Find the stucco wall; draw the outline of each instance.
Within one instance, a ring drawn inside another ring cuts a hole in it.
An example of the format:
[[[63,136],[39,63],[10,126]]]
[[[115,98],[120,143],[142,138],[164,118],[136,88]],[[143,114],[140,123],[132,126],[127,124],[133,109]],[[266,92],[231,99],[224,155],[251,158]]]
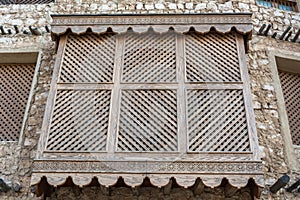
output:
[[[55,56],[55,42],[51,41],[50,35],[43,26],[51,24],[50,14],[85,13],[97,14],[106,13],[216,13],[239,12],[251,12],[254,26],[253,37],[249,47],[249,52],[247,57],[256,118],[259,141],[264,168],[266,187],[261,195],[263,199],[271,198],[278,199],[285,198],[294,199],[296,194],[290,194],[280,191],[277,195],[273,195],[268,192],[268,186],[274,183],[278,177],[286,173],[290,175],[292,179],[291,184],[298,177],[297,170],[291,170],[286,154],[285,144],[281,133],[278,107],[272,78],[270,57],[269,52],[275,49],[281,49],[288,52],[300,52],[300,44],[278,40],[268,37],[255,35],[263,23],[274,25],[269,32],[270,36],[275,30],[280,35],[290,24],[293,28],[293,34],[300,26],[300,13],[288,12],[256,5],[254,0],[214,1],[162,1],[138,1],[132,0],[128,1],[88,0],[57,0],[56,3],[45,5],[16,5],[0,6],[0,25],[4,26],[5,30],[12,29],[12,35],[0,35],[0,52],[11,51],[19,51],[31,49],[42,53],[41,62],[28,119],[21,145],[14,142],[0,143],[0,178],[15,183],[20,183],[22,187],[21,192],[0,193],[0,199],[28,199],[35,198],[29,187],[32,161],[35,155],[43,118]],[[88,189],[59,189],[51,199],[60,198],[67,190],[68,194],[73,190],[83,196],[89,193],[98,194],[93,189],[85,193]],[[25,30],[29,32],[29,25],[40,28],[42,35],[38,36],[22,33]],[[219,199],[226,197],[218,194],[218,189],[205,192],[210,198]],[[200,197],[191,196],[189,190],[185,190],[182,194],[186,194],[191,199]],[[15,35],[13,25],[18,25],[20,33]],[[159,195],[158,189],[151,189],[153,195]],[[127,199],[131,199],[131,191],[127,191]],[[236,195],[237,199],[241,199],[241,191]],[[177,199],[171,195],[169,199]],[[116,194],[114,198],[121,198]],[[174,190],[174,195],[179,192]],[[300,151],[297,152],[300,158]]]

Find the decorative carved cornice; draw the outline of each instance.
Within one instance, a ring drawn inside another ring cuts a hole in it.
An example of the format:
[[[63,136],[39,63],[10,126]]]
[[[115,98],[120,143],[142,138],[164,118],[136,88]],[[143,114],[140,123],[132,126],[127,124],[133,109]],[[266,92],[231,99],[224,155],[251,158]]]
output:
[[[68,24],[73,25],[155,25],[153,24],[162,25],[174,25],[203,24],[251,24],[251,14],[241,14],[237,15],[227,14],[192,14],[178,14],[172,15],[166,14],[156,15],[158,14],[154,15],[52,15],[53,21],[52,25],[64,25]]]
[[[39,184],[42,178],[46,177],[49,184],[56,187],[62,185],[66,182],[67,178],[70,177],[75,185],[77,185],[81,187],[89,185],[95,176],[100,184],[107,187],[115,185],[120,177],[122,177],[127,186],[135,187],[141,185],[146,177],[148,177],[153,186],[160,187],[167,185],[171,178],[175,178],[177,184],[185,188],[190,187],[195,184],[196,179],[200,178],[204,184],[208,187],[216,187],[220,186],[223,179],[226,178],[232,186],[240,188],[245,187],[248,183],[249,179],[253,179],[258,187],[263,187],[264,183],[263,175],[255,175],[251,174],[239,175],[226,174],[217,176],[218,175],[206,174],[147,174],[139,173],[141,174],[133,173],[129,174],[115,173],[86,173],[82,174],[78,173],[71,173],[67,172],[63,173],[48,173],[44,172],[42,173],[34,173],[31,177],[31,184],[34,185]]]
[[[261,174],[262,168],[261,162],[249,161],[241,161],[219,162],[187,162],[183,161],[179,162],[177,161],[173,162],[155,161],[58,161],[60,160],[50,161],[45,160],[43,161],[35,161],[33,167],[34,172],[37,171],[60,172],[92,172],[122,172],[151,173],[194,173],[198,174],[207,173],[223,173],[255,174]]]
[[[123,177],[127,185],[134,187],[140,185],[145,177],[149,177],[153,185],[160,187],[166,185],[169,181],[170,178],[174,177],[179,184],[184,187],[188,187],[194,184],[195,180],[199,177],[208,187],[215,187],[221,184],[222,179],[227,178],[234,187],[244,187],[250,178],[255,179],[257,186],[263,186],[262,164],[258,161],[251,161],[219,162],[215,161],[209,162],[192,162],[178,161],[174,162],[152,161],[80,161],[36,160],[34,163],[31,184],[33,185],[38,184],[43,176],[45,176],[50,184],[56,186],[64,184],[67,178],[70,176],[75,184],[81,186],[87,185],[91,182],[93,177],[97,177],[99,183],[106,186],[110,186],[115,184],[119,177]]]
[[[230,32],[233,28],[242,35],[247,35],[250,40],[251,36],[252,26],[251,18],[251,14],[245,14],[174,14],[170,15],[165,14],[155,15],[52,15],[53,20],[52,27],[52,36],[54,38],[65,33],[69,30],[76,34],[82,34],[89,30],[97,34],[105,32],[110,28],[117,33],[125,33],[130,27],[136,32],[146,32],[150,27],[154,29],[154,31],[161,33],[166,32],[171,28],[180,33],[188,32],[192,27],[197,31],[203,33],[207,33],[213,28],[220,33],[225,33]]]

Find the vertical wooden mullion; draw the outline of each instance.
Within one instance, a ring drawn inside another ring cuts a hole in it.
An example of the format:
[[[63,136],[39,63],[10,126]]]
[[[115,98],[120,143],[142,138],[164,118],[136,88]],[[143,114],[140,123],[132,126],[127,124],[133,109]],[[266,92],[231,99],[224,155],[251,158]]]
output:
[[[185,87],[185,64],[184,43],[184,35],[178,34],[176,34],[176,69],[178,85],[177,94],[177,109],[178,131],[178,149],[181,154],[186,153],[188,148],[187,145],[187,127],[186,112],[186,108]]]
[[[248,73],[245,50],[244,45],[244,40],[242,35],[236,33],[236,39],[238,54],[240,68],[242,81],[243,83],[243,94],[246,113],[248,132],[251,150],[253,153],[253,158],[255,159],[259,159],[258,156],[259,151],[258,146],[258,139],[256,130],[254,110],[253,109],[251,92],[250,87],[250,81]]]
[[[32,81],[29,95],[26,106],[21,129],[20,134],[18,145],[19,143],[19,145],[23,144],[24,137],[24,133],[26,124],[26,121],[28,117],[31,103],[34,95],[35,86],[37,85],[37,80],[40,67],[41,63],[41,56],[42,56],[41,52],[39,52],[35,67],[35,69]],[[0,85],[1,87],[1,83],[0,81]],[[1,88],[0,90],[1,92]]]
[[[123,54],[125,42],[125,35],[121,35],[116,37],[116,49],[114,65],[113,82],[113,87],[111,95],[111,100],[109,118],[108,130],[107,141],[107,152],[110,153],[114,153],[117,143],[117,137],[118,127],[119,115],[121,99],[121,91],[120,87],[121,75],[121,71],[123,60]]]
[[[49,95],[47,101],[46,108],[43,121],[41,134],[38,147],[37,154],[37,158],[41,158],[43,155],[43,151],[45,150],[46,146],[47,139],[49,135],[50,129],[50,125],[53,113],[57,88],[57,83],[58,81],[61,68],[62,60],[63,62],[63,57],[67,41],[67,35],[65,35],[60,37],[59,45],[57,53],[57,58],[55,62],[53,72],[52,79],[50,87]]]

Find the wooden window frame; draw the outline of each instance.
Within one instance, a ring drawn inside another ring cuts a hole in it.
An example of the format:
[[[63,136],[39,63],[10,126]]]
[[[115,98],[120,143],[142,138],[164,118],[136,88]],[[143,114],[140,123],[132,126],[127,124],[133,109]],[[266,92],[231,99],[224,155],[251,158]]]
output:
[[[0,50],[1,60],[0,59],[0,64],[31,64],[35,63],[35,69],[32,81],[28,98],[26,105],[25,111],[23,117],[22,128],[21,126],[19,138],[17,141],[4,141],[7,142],[16,142],[19,144],[17,145],[22,145],[24,142],[24,135],[25,129],[29,114],[29,112],[32,100],[34,96],[34,90],[36,83],[37,85],[37,80],[38,72],[40,67],[41,55],[42,55],[40,51],[34,50],[30,49],[24,50]]]
[[[176,69],[173,73],[177,76],[175,82],[134,82],[121,80],[122,68],[124,71],[124,66],[121,59],[117,59],[124,56],[123,52],[126,51],[124,47],[126,34],[116,35],[116,53],[113,55],[115,60],[113,82],[95,83],[83,82],[85,83],[67,82],[61,81],[61,75],[60,73],[55,87],[59,90],[84,90],[85,88],[94,89],[98,87],[112,91],[112,99],[110,105],[109,113],[110,118],[108,126],[107,145],[106,149],[103,154],[110,153],[119,154],[126,153],[121,150],[117,150],[118,146],[117,140],[119,139],[118,135],[121,121],[113,120],[114,119],[120,119],[121,100],[120,97],[126,91],[148,90],[149,91],[162,91],[171,90],[176,91],[177,97],[175,101],[177,106],[176,115],[177,126],[176,133],[177,149],[169,152],[154,151],[140,152],[138,154],[149,154],[158,153],[167,156],[171,153],[190,154],[196,153],[201,154],[211,153],[220,154],[252,154],[252,150],[255,149],[255,140],[252,132],[255,128],[251,120],[250,113],[251,107],[248,101],[250,96],[245,86],[249,83],[246,77],[245,59],[243,44],[243,36],[234,32],[230,34],[234,43],[237,56],[238,68],[238,72],[239,79],[230,81],[230,77],[225,81],[201,81],[193,82],[188,80],[186,76],[188,68],[185,67],[185,61],[187,58],[184,52],[185,48],[186,37],[182,34],[172,34],[174,37],[174,47],[176,50]],[[231,91],[242,91],[243,100],[246,118],[248,136],[249,148],[237,151],[197,151],[189,149],[188,141],[189,135],[187,119],[188,119],[187,111],[188,109],[187,100],[187,93],[192,90],[205,91],[216,91],[220,92]],[[65,53],[69,47],[65,44],[67,42],[70,35],[66,35],[61,38],[61,44],[64,44],[64,51],[57,54],[64,57]],[[67,150],[56,150],[48,147],[48,141],[47,139],[45,153],[62,153],[61,151],[70,152]],[[52,118],[56,117],[52,114],[49,127],[47,128],[50,138]],[[89,152],[79,150],[77,151],[85,154]],[[51,146],[55,146],[54,141],[51,141]],[[216,33],[209,33],[212,35],[220,35]],[[63,67],[61,67],[59,72],[63,72]],[[57,94],[52,92],[50,95],[54,96]],[[227,38],[224,35],[219,37]],[[60,122],[54,121],[55,124]],[[50,97],[54,100],[55,97]]]
[[[289,166],[294,170],[299,170],[300,162],[295,153],[295,150],[300,151],[300,145],[294,145],[292,141],[288,118],[283,94],[278,73],[278,67],[279,69],[278,63],[276,59],[277,57],[282,58],[293,60],[300,61],[300,54],[295,52],[280,50],[270,50],[268,54],[269,54],[271,69],[276,96],[278,104],[278,108],[280,124],[281,124],[280,128],[283,138],[285,150],[285,152]]]
[[[230,156],[230,154],[251,155],[255,152],[258,145],[255,130],[256,130],[251,105],[251,97],[249,87],[249,77],[245,74],[247,74],[246,58],[244,50],[244,43],[243,36],[236,34],[236,40],[239,62],[240,64],[241,82],[229,84],[230,83],[215,83],[195,84],[191,83],[190,88],[210,89],[214,88],[218,89],[235,88],[239,89],[243,88],[243,94],[246,112],[250,146],[251,147],[249,152],[197,152],[197,154],[204,154],[211,153]],[[60,84],[58,80],[59,78],[60,68],[66,46],[67,39],[67,35],[65,35],[60,38],[60,43],[58,51],[58,57],[52,81],[52,88],[49,95],[48,104],[52,106],[47,109],[47,120],[44,120],[46,129],[48,134],[50,129],[50,123],[52,114],[51,113],[54,107],[56,88],[64,89],[62,88],[70,89],[83,88],[82,84],[78,84],[78,88],[75,84]],[[122,152],[115,152],[116,144],[115,145],[116,138],[116,134],[112,134],[114,127],[118,124],[114,123],[109,125],[110,128],[107,141],[114,141],[113,143],[107,142],[108,146],[107,152],[99,153],[104,155],[104,158],[107,153],[116,153],[123,157]],[[178,140],[183,141],[183,145],[179,145],[179,150],[172,153],[181,154],[185,153],[194,154],[191,152],[187,152],[187,136],[184,137],[182,134],[178,136]],[[184,84],[184,77],[179,76],[179,71],[184,71],[186,70],[181,68],[185,65],[181,59],[176,58],[178,62],[177,73],[178,81],[182,84]],[[112,119],[118,118],[118,104],[121,102],[116,102],[112,104],[111,115],[115,115]],[[177,39],[179,47],[178,54],[183,56],[183,44],[184,42],[182,38],[178,37]],[[64,155],[64,153],[57,151],[49,151],[45,149],[44,152],[44,156],[51,156],[51,154],[56,153]],[[130,83],[127,87],[125,83],[125,88],[139,88],[140,86],[131,85]],[[154,152],[148,152],[144,155],[156,157]],[[125,42],[121,35],[121,39],[117,42],[117,46]],[[90,152],[82,152],[83,156],[90,157]],[[174,88],[169,84],[165,84],[165,88]],[[155,87],[145,85],[146,88],[150,89]],[[123,47],[118,47],[121,54]],[[120,87],[117,83],[112,87]],[[117,96],[113,97],[113,101],[117,100]],[[77,153],[69,152],[67,153],[71,155]],[[171,154],[171,152],[166,152],[166,156]],[[183,110],[178,110],[178,112],[186,112]],[[162,152],[157,152],[161,155],[165,154]],[[119,92],[120,88],[114,88]],[[114,73],[119,74],[119,70]],[[110,88],[111,86],[105,86],[101,86]],[[116,64],[120,66],[122,64],[118,63]],[[121,62],[117,59],[116,62]],[[179,130],[183,128],[182,125]],[[94,85],[93,88],[98,86]],[[115,58],[118,58],[117,54]],[[186,99],[182,100],[186,102]],[[130,153],[134,154],[136,153],[132,152]],[[118,69],[116,66],[115,69]]]

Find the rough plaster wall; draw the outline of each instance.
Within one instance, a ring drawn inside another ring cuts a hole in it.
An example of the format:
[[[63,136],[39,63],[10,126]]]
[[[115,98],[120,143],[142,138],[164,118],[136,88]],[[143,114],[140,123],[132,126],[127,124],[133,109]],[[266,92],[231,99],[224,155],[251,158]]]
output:
[[[299,160],[300,160],[300,148],[299,147],[295,150]]]
[[[276,31],[280,34],[289,25],[294,27],[293,34],[300,26],[300,13],[287,12],[255,5],[255,0],[240,0],[228,1],[224,0],[214,1],[201,0],[193,1],[140,1],[132,0],[126,1],[116,0],[112,1],[106,0],[57,0],[56,3],[52,3],[47,5],[18,5],[0,6],[0,25],[3,25],[6,30],[11,28],[13,35],[0,35],[0,51],[12,50],[19,51],[30,49],[41,50],[42,56],[38,78],[38,82],[35,87],[34,94],[25,131],[23,143],[19,146],[15,143],[0,143],[0,177],[12,182],[19,182],[23,187],[20,193],[16,193],[10,192],[6,194],[0,193],[0,199],[35,199],[29,188],[32,161],[35,155],[47,97],[50,83],[53,65],[55,58],[55,43],[51,41],[50,34],[46,32],[44,25],[51,23],[50,14],[85,13],[99,14],[102,13],[197,13],[218,12],[222,13],[231,12],[253,12],[254,35],[263,23],[267,24],[272,23],[273,27],[270,32]],[[294,43],[279,41],[261,36],[254,36],[250,44],[250,50],[248,56],[248,62],[255,113],[259,138],[259,143],[262,147],[262,151],[266,184],[267,186],[271,184],[284,173],[290,173],[291,177],[296,178],[297,173],[291,174],[285,157],[284,146],[280,129],[277,104],[270,69],[270,63],[266,47],[284,49],[288,51],[300,52],[300,45]],[[13,25],[18,25],[21,33],[25,30],[29,31],[27,26],[39,27],[43,33],[42,36],[35,36],[23,34],[14,34]],[[263,192],[262,199],[272,198],[276,199],[289,198],[291,199],[296,198],[293,194],[286,194],[282,191],[277,195],[270,195],[267,187]],[[65,194],[66,189],[62,189],[57,191],[56,195]],[[215,195],[211,198],[218,198]]]

